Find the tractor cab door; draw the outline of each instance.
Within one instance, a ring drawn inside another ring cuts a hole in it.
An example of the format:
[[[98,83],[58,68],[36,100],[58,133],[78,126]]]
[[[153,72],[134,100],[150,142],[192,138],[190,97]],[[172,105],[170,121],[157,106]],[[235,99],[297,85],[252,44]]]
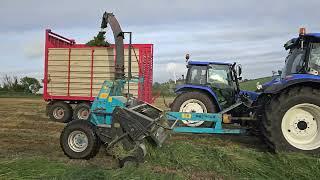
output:
[[[212,64],[208,66],[207,79],[207,85],[209,85],[213,91],[217,94],[219,103],[224,109],[224,107],[228,107],[236,102],[236,91],[237,90],[235,82],[233,80],[231,67],[228,65],[222,65]]]
[[[308,60],[308,67],[307,72],[311,74],[318,75],[320,75],[320,43],[311,43],[310,46],[310,52]]]
[[[189,66],[189,68],[187,76],[187,84],[200,85],[206,85],[207,81],[207,66],[203,65],[191,65],[193,66]]]

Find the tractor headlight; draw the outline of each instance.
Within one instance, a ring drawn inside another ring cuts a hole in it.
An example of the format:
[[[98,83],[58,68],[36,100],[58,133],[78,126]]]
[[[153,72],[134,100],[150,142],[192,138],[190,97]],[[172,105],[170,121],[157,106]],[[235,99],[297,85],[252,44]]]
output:
[[[256,86],[257,90],[260,90],[264,87],[259,83],[261,82],[257,82]]]

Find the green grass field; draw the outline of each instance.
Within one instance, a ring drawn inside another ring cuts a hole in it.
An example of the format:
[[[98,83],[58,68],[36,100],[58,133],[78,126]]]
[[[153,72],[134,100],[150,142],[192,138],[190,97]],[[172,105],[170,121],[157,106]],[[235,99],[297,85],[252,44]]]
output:
[[[59,144],[59,137],[64,124],[50,121],[45,115],[45,104],[41,98],[0,98],[0,111],[1,115],[0,122],[0,179],[320,179],[320,157],[294,153],[273,154],[267,151],[266,146],[256,137],[243,136],[205,135],[174,135],[160,148],[148,147],[148,152],[145,163],[136,168],[130,167],[119,169],[116,161],[105,153],[102,147],[97,157],[90,160],[71,160],[64,156]],[[160,97],[155,104],[164,109],[163,102]],[[172,101],[172,98],[166,100]]]
[[[267,82],[272,80],[272,77],[262,77],[264,78],[260,78],[252,80],[251,80],[244,82],[240,83],[240,88],[243,89],[247,90],[254,91],[257,89],[256,86],[257,82],[260,82],[258,83],[263,84]]]

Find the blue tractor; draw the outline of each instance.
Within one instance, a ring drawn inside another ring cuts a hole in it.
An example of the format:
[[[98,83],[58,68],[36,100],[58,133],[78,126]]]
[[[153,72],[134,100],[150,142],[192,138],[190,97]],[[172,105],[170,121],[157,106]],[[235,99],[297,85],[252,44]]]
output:
[[[241,66],[235,64],[216,62],[211,62],[189,61],[187,66],[188,70],[186,78],[185,84],[178,86],[176,90],[177,96],[171,105],[171,111],[190,113],[210,113],[223,114],[222,123],[222,129],[226,126],[235,125],[236,129],[240,125],[242,129],[261,135],[270,148],[276,151],[320,152],[320,39],[320,33],[305,33],[305,29],[301,28],[298,38],[293,38],[284,45],[285,49],[290,51],[285,61],[285,65],[279,78],[273,80],[265,84],[257,86],[257,91],[253,92],[241,90],[239,87],[239,80],[241,80]],[[214,127],[216,123],[211,121],[190,119],[182,121],[176,125],[175,131],[179,132],[208,133],[216,133],[207,129]],[[198,131],[202,129],[206,131]],[[240,133],[245,131],[237,131]]]

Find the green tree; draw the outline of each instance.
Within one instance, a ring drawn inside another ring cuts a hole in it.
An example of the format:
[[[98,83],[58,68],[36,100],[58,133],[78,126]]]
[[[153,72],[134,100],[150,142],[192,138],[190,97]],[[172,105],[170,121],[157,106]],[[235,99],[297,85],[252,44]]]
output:
[[[24,92],[28,93],[32,93],[34,94],[39,91],[42,86],[41,86],[39,81],[36,78],[28,77],[27,76],[20,79],[21,86],[23,87]]]
[[[153,91],[154,95],[155,95],[160,92],[161,95],[166,96],[173,96],[175,95],[174,90],[176,85],[173,80],[169,80],[168,82],[161,83],[161,84],[157,82],[156,81],[153,85]]]
[[[107,32],[103,32],[101,31],[96,35],[98,36],[94,36],[94,38],[88,42],[87,41],[86,45],[91,46],[110,46],[110,45],[105,39],[105,33]]]
[[[4,75],[2,78],[3,84],[3,88],[1,88],[5,91],[22,92],[24,91],[24,88],[19,84],[18,80],[19,79],[15,76],[12,77],[8,75]]]

